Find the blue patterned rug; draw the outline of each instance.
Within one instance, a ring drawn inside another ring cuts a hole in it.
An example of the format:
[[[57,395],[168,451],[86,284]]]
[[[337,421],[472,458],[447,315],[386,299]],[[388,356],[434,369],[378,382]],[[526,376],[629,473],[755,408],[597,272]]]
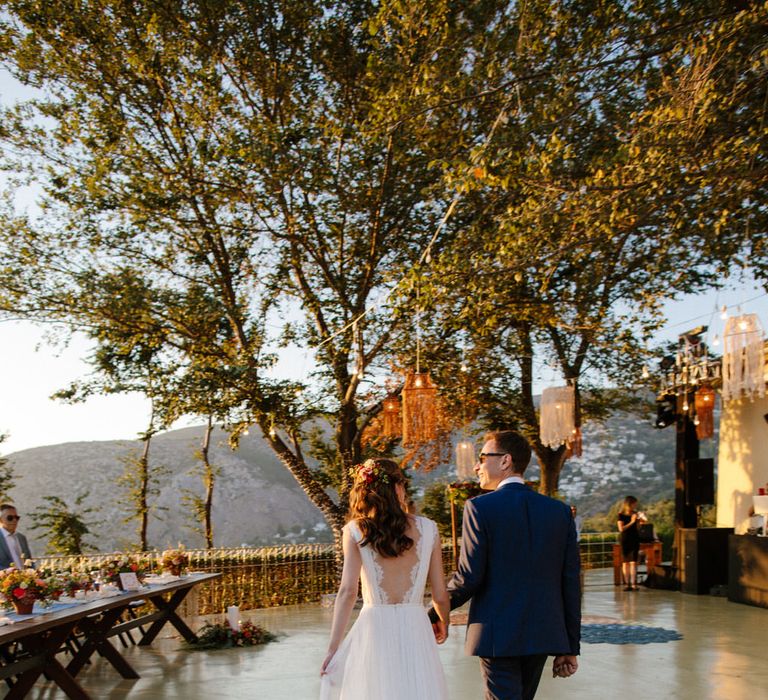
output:
[[[678,631],[657,627],[638,626],[619,624],[583,624],[581,628],[581,642],[595,644],[601,643],[608,644],[639,644],[662,643],[684,639]]]

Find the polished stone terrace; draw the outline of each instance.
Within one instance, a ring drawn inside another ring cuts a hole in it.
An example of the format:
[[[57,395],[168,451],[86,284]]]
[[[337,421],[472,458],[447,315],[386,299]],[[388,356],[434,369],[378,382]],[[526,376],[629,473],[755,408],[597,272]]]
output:
[[[553,679],[545,673],[536,700],[564,698],[571,700],[610,700],[621,698],[700,700],[740,700],[768,698],[768,610],[729,602],[726,598],[642,589],[634,594],[613,586],[610,570],[587,571],[584,598],[584,625],[623,624],[661,628],[682,634],[683,639],[662,643],[636,644],[583,644],[579,672],[571,679]],[[319,689],[318,669],[324,654],[333,611],[315,604],[252,611],[242,615],[280,634],[280,641],[258,648],[200,652],[181,651],[179,640],[170,636],[160,639],[150,648],[131,647],[125,654],[142,677],[138,680],[124,681],[100,658],[79,677],[86,689],[99,700],[173,698],[188,700],[231,699],[300,700],[317,698]],[[451,690],[451,700],[482,699],[482,690],[477,660],[463,656],[464,627],[453,625],[450,639],[440,650]],[[65,696],[49,683],[40,683],[30,697],[57,700]]]

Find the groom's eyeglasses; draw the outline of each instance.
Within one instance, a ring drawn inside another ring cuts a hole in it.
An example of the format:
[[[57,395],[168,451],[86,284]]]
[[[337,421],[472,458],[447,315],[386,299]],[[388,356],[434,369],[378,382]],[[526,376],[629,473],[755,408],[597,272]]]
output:
[[[5,520],[9,522],[19,521],[21,518],[21,516],[15,515],[7,515],[6,517],[5,515]]]
[[[480,464],[484,464],[486,462],[486,458],[488,457],[503,456],[509,453],[483,453],[481,452],[479,456],[478,460]]]

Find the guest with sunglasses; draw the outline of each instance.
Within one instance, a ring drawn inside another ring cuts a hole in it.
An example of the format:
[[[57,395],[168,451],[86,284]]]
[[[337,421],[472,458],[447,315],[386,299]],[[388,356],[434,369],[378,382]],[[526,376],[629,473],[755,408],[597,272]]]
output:
[[[20,569],[24,568],[24,563],[32,557],[26,537],[17,531],[18,524],[20,517],[15,506],[11,504],[3,503],[0,507],[0,551],[0,569],[4,569],[13,565]]]

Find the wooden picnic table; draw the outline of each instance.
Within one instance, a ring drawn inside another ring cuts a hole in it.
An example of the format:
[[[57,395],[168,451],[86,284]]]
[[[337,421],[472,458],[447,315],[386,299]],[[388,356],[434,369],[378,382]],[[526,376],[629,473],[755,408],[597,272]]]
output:
[[[138,674],[109,639],[139,627],[142,631],[138,644],[144,646],[151,644],[165,624],[169,623],[190,643],[198,638],[175,611],[195,585],[221,577],[220,573],[191,574],[174,581],[149,585],[136,591],[124,592],[114,596],[61,607],[51,612],[43,612],[0,628],[0,678],[10,687],[5,699],[12,700],[25,697],[42,674],[55,682],[71,699],[86,700],[91,697],[76,678],[96,651],[109,662],[123,678],[139,678]],[[154,611],[125,620],[123,615],[136,601],[145,601],[154,607]],[[75,639],[76,643],[69,646],[73,656],[65,666],[56,656],[69,639]],[[13,653],[13,645],[21,647],[22,653]]]

